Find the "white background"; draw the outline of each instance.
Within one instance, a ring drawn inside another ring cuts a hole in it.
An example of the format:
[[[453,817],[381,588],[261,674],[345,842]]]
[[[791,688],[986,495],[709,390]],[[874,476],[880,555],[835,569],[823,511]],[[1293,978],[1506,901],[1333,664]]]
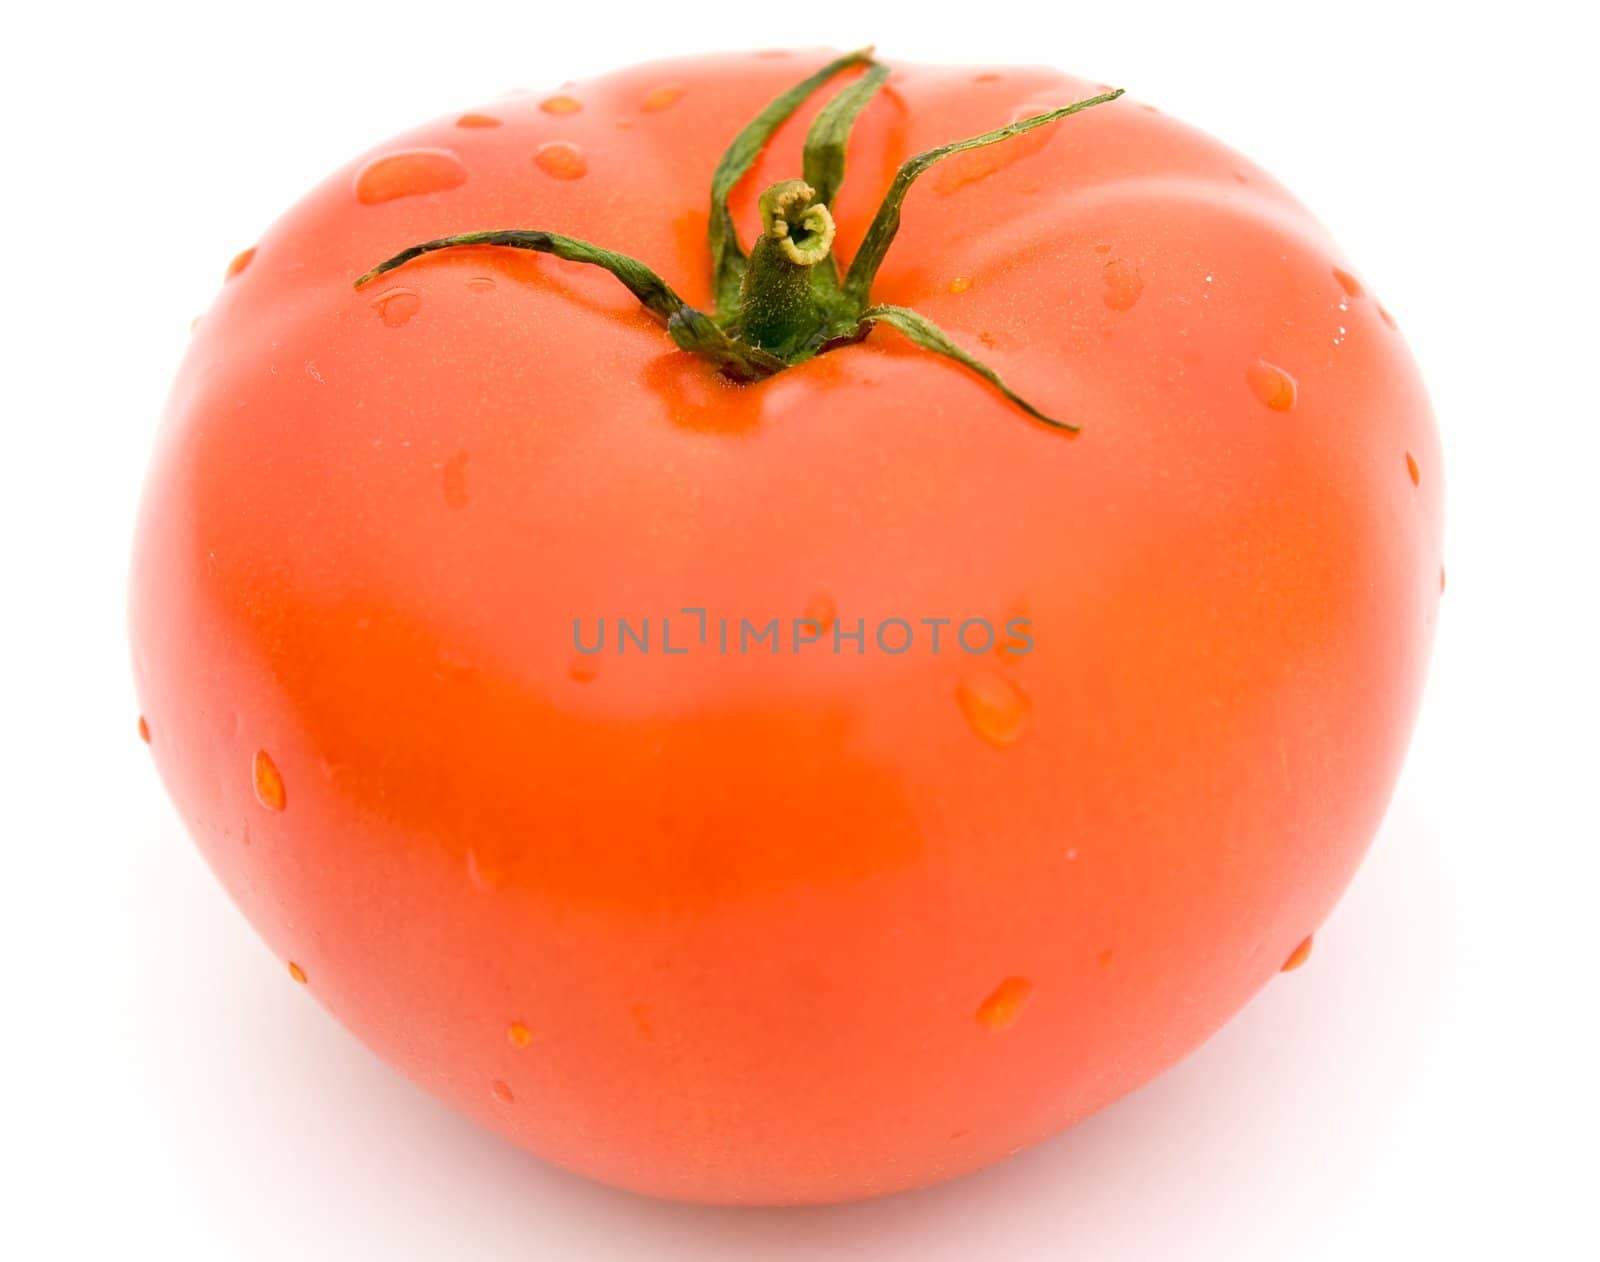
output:
[[[0,912],[3,958],[0,1256],[32,1258],[463,1259],[1112,1259],[1380,1259],[1597,1256],[1594,1206],[1596,785],[1597,299],[1592,38],[1576,29],[1578,6],[1523,2],[1490,25],[1436,4],[838,4],[668,4],[416,3],[230,5],[24,6],[5,22],[0,323],[3,333]],[[555,1171],[480,1132],[392,1074],[292,985],[214,884],[177,823],[137,738],[124,632],[126,564],[135,497],[167,383],[228,259],[313,182],[368,145],[429,116],[660,55],[825,41],[914,61],[1042,61],[1113,83],[1230,141],[1284,180],[1326,221],[1397,316],[1431,386],[1449,468],[1448,587],[1426,705],[1402,784],[1373,853],[1302,971],[1278,980],[1221,1035],[1169,1075],[1066,1135],[982,1174],[923,1193],[820,1211],[721,1212],[647,1202]]]

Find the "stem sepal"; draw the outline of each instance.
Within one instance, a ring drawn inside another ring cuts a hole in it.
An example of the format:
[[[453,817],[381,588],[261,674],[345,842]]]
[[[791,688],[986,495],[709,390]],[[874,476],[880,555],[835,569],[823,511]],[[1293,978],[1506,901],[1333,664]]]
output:
[[[356,288],[427,253],[465,246],[494,246],[527,250],[600,267],[615,276],[666,328],[676,345],[707,360],[733,381],[753,383],[820,354],[864,339],[879,322],[893,327],[919,346],[971,370],[1033,418],[1050,427],[1076,434],[1078,427],[1045,414],[1010,389],[995,371],[961,348],[927,318],[905,307],[870,303],[871,286],[897,234],[905,195],[922,172],[948,156],[997,143],[1118,98],[1123,90],[1111,91],[916,155],[902,163],[842,281],[832,253],[836,227],[829,207],[844,180],[847,143],[853,124],[888,78],[888,68],[871,60],[870,47],[838,58],[772,101],[731,143],[714,172],[708,239],[716,314],[690,307],[658,274],[636,258],[575,238],[538,230],[501,230],[464,233],[412,245],[356,279]],[[837,74],[858,65],[866,68],[816,116],[805,142],[802,179],[783,180],[764,191],[759,200],[762,231],[747,254],[739,241],[729,202],[732,191],[778,129],[809,96]]]

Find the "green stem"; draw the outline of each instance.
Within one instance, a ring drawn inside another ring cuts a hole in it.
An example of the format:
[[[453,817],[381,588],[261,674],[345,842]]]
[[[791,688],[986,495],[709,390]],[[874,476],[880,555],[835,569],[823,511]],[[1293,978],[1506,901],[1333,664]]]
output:
[[[767,188],[759,200],[763,231],[751,250],[740,287],[738,328],[743,341],[788,359],[812,343],[831,313],[822,310],[813,286],[813,269],[829,257],[835,231],[833,219],[826,206],[814,202],[815,190],[803,180],[788,180]]]

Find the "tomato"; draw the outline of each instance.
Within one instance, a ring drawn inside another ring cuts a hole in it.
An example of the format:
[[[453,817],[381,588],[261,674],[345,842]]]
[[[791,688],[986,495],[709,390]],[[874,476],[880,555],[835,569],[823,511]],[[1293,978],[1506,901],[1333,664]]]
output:
[[[1419,700],[1441,586],[1442,459],[1423,387],[1393,320],[1313,218],[1264,172],[1208,137],[1126,97],[938,163],[911,186],[870,300],[920,312],[1015,393],[871,320],[743,385],[683,348],[615,277],[585,263],[502,247],[442,248],[362,285],[353,280],[410,245],[476,230],[543,229],[641,259],[695,312],[714,311],[705,191],[732,132],[824,59],[799,54],[672,61],[491,105],[418,128],[328,178],[234,262],[175,383],[138,521],[131,629],[138,691],[155,763],[208,863],[295,980],[386,1061],[511,1140],[570,1169],[646,1193],[711,1202],[802,1204],[891,1192],[974,1169],[1060,1130],[1147,1080],[1201,1043],[1302,950],[1354,872],[1391,794]],[[898,166],[911,155],[1092,96],[1099,88],[1051,71],[896,67],[853,123],[831,257],[857,254]],[[741,241],[757,237],[761,191],[800,175],[806,131],[832,92],[866,76],[850,66],[777,129],[730,203]],[[738,642],[776,618],[776,641]]]

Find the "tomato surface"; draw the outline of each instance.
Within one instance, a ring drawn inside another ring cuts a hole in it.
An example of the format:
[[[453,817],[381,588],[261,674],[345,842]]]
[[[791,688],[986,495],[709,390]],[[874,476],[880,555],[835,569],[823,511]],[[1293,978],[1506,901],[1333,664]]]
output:
[[[494,247],[440,251],[356,291],[352,279],[410,243],[475,229],[545,227],[645,259],[691,303],[709,304],[706,187],[731,132],[827,57],[797,53],[672,61],[492,104],[409,131],[320,184],[231,268],[175,384],[142,504],[132,572],[136,685],[156,765],[209,864],[294,979],[387,1062],[518,1144],[576,1171],[646,1193],[711,1202],[799,1204],[888,1193],[974,1169],[1060,1130],[1150,1078],[1205,1040],[1298,952],[1350,879],[1392,792],[1420,695],[1441,586],[1442,458],[1422,384],[1392,319],[1314,219],[1265,173],[1219,143],[1129,98],[936,166],[912,190],[873,298],[922,311],[1035,404],[1082,427],[1076,437],[1039,425],[976,376],[885,329],[747,386],[682,351],[615,279],[591,267]],[[1051,70],[895,67],[856,124],[835,217],[848,260],[898,164],[913,153],[1079,99],[1098,88]],[[761,189],[799,174],[801,140],[826,93],[785,123],[733,199],[748,242]],[[954,639],[962,621],[1028,624],[1030,651],[969,651]],[[718,651],[718,622],[782,620],[780,650]],[[617,642],[617,620],[651,624],[650,650]],[[824,638],[794,648],[788,620],[807,616]],[[927,619],[951,619],[935,652]]]

